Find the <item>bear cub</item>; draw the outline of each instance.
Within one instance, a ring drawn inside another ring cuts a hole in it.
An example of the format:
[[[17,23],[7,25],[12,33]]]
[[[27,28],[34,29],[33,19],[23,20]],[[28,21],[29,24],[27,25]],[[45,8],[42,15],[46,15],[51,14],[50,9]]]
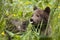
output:
[[[46,7],[44,10],[42,10],[38,8],[36,6],[33,9],[34,11],[32,16],[30,20],[30,22],[32,25],[34,25],[35,28],[37,28],[38,27],[38,29],[40,29],[40,32],[41,34],[48,35],[50,33],[50,26],[48,25],[48,27],[47,27],[47,24],[48,24],[49,14],[50,14],[50,8],[49,7]],[[41,23],[42,23],[42,26],[41,26]],[[46,29],[47,28],[47,29]]]

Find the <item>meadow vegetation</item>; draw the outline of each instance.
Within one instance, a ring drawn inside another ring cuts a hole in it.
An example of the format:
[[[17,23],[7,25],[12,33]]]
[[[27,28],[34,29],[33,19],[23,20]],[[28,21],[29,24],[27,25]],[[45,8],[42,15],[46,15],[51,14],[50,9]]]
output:
[[[52,39],[53,40],[60,40],[60,0],[0,0],[0,40],[7,40],[8,37],[6,36],[4,32],[7,25],[6,23],[8,18],[8,20],[13,19],[26,20],[27,20],[31,18],[31,16],[33,13],[33,6],[35,5],[39,7],[37,8],[44,9],[48,6],[49,7],[50,7],[51,10],[49,11],[51,11],[50,14],[49,20],[48,24],[50,24],[52,29],[52,32],[50,36]],[[11,32],[7,31],[12,38],[13,36],[13,39],[11,40],[39,40],[40,36],[39,33],[35,32],[37,31],[32,32],[31,28],[32,26],[33,25],[29,24],[26,32],[23,33],[23,35],[18,35]],[[49,39],[48,38],[48,40],[49,40]]]

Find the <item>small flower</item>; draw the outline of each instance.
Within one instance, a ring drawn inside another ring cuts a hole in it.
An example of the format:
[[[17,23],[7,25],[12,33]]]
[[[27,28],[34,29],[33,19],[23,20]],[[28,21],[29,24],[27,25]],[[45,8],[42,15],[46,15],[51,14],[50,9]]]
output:
[[[60,16],[57,17],[60,18]]]
[[[48,7],[52,6],[50,5],[52,4],[47,4]]]
[[[13,16],[16,16],[16,14],[13,14]]]
[[[58,18],[60,18],[60,14],[59,13]]]
[[[60,9],[60,6],[57,7]]]
[[[26,1],[25,3],[26,5],[31,4],[33,3],[29,1]]]
[[[1,34],[4,36],[5,35],[4,30]]]

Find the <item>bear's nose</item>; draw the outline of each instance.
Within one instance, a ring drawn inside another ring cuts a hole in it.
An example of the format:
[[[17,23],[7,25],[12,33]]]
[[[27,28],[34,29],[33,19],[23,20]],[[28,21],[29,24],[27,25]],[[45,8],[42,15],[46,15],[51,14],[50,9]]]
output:
[[[34,19],[30,19],[31,23],[33,20]]]

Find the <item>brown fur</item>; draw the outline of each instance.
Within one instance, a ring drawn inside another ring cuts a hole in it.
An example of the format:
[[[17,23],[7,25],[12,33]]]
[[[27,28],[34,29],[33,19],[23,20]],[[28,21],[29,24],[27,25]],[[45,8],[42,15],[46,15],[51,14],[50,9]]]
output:
[[[33,26],[34,24],[36,29],[37,27],[38,26],[38,30],[40,28],[41,31],[41,34],[44,34],[47,27],[48,20],[50,11],[50,8],[48,7],[45,8],[45,10],[42,10],[36,7],[35,6],[33,14],[30,20]],[[42,21],[43,20],[42,26],[41,29],[40,26],[40,25]],[[46,32],[46,35],[48,35],[48,32]],[[49,25],[48,30],[50,27]],[[39,26],[38,25],[39,24]]]

